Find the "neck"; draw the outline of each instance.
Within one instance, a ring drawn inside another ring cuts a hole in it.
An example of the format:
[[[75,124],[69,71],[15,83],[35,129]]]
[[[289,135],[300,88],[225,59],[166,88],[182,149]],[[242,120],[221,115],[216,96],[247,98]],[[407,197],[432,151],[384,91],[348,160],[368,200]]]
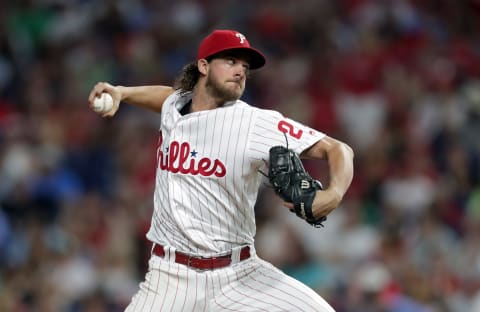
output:
[[[216,99],[210,95],[209,95],[205,92],[201,92],[198,90],[194,90],[192,98],[191,111],[192,112],[196,112],[205,110],[209,110],[221,107],[225,104],[225,101]]]

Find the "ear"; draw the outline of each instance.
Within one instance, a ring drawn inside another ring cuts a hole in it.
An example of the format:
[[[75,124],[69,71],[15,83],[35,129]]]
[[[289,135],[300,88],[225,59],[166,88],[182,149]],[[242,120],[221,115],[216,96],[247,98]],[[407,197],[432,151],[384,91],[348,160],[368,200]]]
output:
[[[197,66],[199,71],[202,75],[206,75],[208,71],[209,62],[205,59],[201,59],[197,61]]]

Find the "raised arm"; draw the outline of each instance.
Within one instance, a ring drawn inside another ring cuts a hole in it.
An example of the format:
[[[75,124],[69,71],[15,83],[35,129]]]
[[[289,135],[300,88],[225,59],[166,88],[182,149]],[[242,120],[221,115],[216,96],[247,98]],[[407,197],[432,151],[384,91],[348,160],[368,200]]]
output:
[[[314,159],[327,160],[329,165],[330,177],[330,182],[328,188],[321,191],[317,191],[312,207],[313,216],[326,216],[339,205],[350,185],[353,178],[353,160],[354,154],[352,149],[346,144],[327,136],[303,152],[301,156],[307,158]]]
[[[114,101],[113,109],[101,115],[104,117],[112,117],[117,111],[121,102],[123,102],[143,108],[156,112],[160,112],[163,104],[167,97],[174,92],[173,88],[169,86],[154,85],[148,86],[136,86],[132,87],[118,86],[114,86],[105,82],[99,82],[94,87],[90,93],[89,98],[89,104],[92,109],[94,97],[100,96],[101,93],[106,92],[111,94]]]

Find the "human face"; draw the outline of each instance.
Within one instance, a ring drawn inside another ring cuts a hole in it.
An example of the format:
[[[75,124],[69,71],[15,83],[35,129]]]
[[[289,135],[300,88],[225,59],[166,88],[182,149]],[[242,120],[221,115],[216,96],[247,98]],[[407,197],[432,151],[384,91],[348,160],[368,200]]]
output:
[[[223,56],[215,57],[210,63],[209,70],[206,78],[206,82],[205,86],[208,92],[215,98],[225,102],[239,99],[242,95],[245,89],[245,84],[249,69],[249,63],[243,58],[225,55]]]

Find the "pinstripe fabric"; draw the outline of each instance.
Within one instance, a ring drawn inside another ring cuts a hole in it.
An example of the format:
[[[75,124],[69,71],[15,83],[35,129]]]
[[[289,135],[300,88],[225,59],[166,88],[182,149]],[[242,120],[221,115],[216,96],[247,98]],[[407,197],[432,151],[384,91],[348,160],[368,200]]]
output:
[[[287,136],[289,147],[299,153],[322,138],[323,134],[282,116],[277,112],[255,108],[241,101],[230,102],[221,108],[188,114],[184,116],[180,115],[179,110],[189,100],[188,96],[182,97],[175,93],[164,103],[162,113],[159,144],[157,154],[158,164],[154,197],[154,210],[151,226],[147,236],[152,242],[175,247],[183,252],[204,256],[211,256],[242,245],[252,245],[255,233],[255,219],[253,209],[262,177],[257,170],[264,167],[270,147],[277,144],[285,145]]]
[[[198,256],[209,257],[220,255],[246,245],[253,246],[256,227],[253,209],[262,177],[257,170],[265,171],[270,148],[275,145],[285,145],[299,153],[324,137],[324,134],[284,117],[277,112],[255,108],[241,101],[229,102],[223,107],[212,110],[197,112],[182,116],[179,112],[191,97],[175,93],[163,104],[157,154],[157,170],[152,221],[147,236],[152,242],[169,247],[165,259],[154,256],[150,259],[148,273],[126,311],[334,311],[331,307],[315,292],[257,257],[253,249],[251,258],[226,268],[200,272],[175,263],[172,256],[175,250]]]
[[[163,311],[202,311],[215,312],[225,311],[248,312],[253,311],[276,312],[330,312],[335,311],[328,303],[312,290],[254,255],[252,258],[226,268],[210,271],[201,271],[191,270],[182,265],[153,256],[149,263],[150,267],[145,281],[141,284],[140,291],[136,294],[127,308],[126,312]]]

